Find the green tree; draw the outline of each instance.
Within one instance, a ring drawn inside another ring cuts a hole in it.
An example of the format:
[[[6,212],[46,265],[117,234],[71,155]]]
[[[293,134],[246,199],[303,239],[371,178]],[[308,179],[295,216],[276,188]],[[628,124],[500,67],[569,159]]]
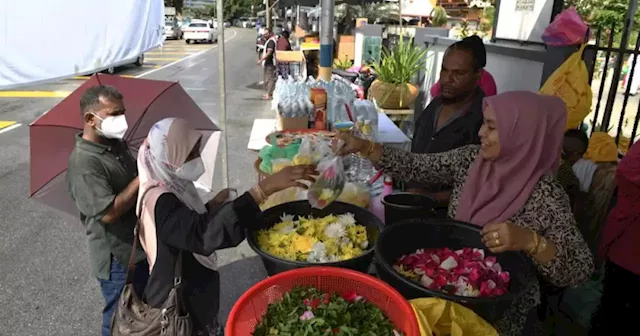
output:
[[[604,46],[606,44],[610,34],[614,33],[614,40],[613,47],[620,47],[621,32],[625,25],[625,18],[628,8],[629,0],[566,0],[565,7],[574,6],[585,22],[587,22],[592,29],[601,31]],[[638,29],[640,22],[640,11],[636,11],[633,21],[633,27],[628,42],[627,48],[634,48],[638,33]]]
[[[224,0],[223,4],[224,16],[224,20],[231,20],[231,19],[249,15],[251,11],[251,0]],[[216,18],[217,7],[213,5],[209,5],[199,8],[185,8],[185,15],[189,16],[196,19],[212,19]]]
[[[583,19],[593,28],[602,29],[609,29],[615,25],[616,31],[618,31],[623,28],[625,23],[624,21],[628,6],[629,0],[566,0],[565,7],[574,6]],[[640,22],[640,12],[636,12],[634,19],[634,27]]]
[[[481,17],[480,18],[480,24],[478,28],[478,30],[484,34],[488,34],[492,31],[495,20],[495,7],[493,6],[488,6],[483,9],[483,12]]]
[[[177,13],[182,13],[184,1],[182,0],[164,0],[164,3],[165,7],[175,7]]]

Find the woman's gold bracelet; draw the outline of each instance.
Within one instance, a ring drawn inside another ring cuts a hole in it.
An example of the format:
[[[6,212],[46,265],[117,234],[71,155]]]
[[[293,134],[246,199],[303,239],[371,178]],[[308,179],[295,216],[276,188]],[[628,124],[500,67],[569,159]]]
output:
[[[536,255],[539,248],[540,242],[540,238],[536,232],[532,230],[533,236],[533,244],[531,248],[527,251],[528,254],[532,256]]]
[[[542,237],[541,237],[540,241],[536,250],[535,255],[538,255],[545,251],[547,247],[547,242],[546,238]]]
[[[262,189],[257,183],[256,185],[254,185],[253,189],[259,198],[258,203],[261,204],[265,201],[266,201],[267,197],[265,193]]]

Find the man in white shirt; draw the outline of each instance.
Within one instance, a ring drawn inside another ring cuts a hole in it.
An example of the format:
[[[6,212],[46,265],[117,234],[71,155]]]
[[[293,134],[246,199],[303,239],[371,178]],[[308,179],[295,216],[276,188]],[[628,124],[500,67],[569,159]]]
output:
[[[573,171],[580,183],[580,188],[582,192],[588,192],[592,182],[593,176],[598,166],[597,164],[583,157],[587,150],[589,144],[589,140],[587,136],[583,131],[576,129],[572,129],[565,132],[563,147],[563,158],[567,163],[571,165]]]

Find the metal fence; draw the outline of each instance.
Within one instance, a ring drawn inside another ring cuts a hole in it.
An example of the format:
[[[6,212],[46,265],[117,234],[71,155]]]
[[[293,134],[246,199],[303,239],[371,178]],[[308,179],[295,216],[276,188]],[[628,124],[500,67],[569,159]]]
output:
[[[592,35],[594,39],[585,51],[585,59],[590,75],[590,83],[594,92],[591,114],[584,120],[591,133],[595,131],[604,131],[616,136],[616,143],[620,143],[621,138],[628,138],[630,146],[639,135],[638,126],[640,119],[640,92],[636,83],[640,83],[640,68],[637,64],[640,46],[640,34],[638,34],[634,41],[630,41],[633,30],[637,31],[639,27],[633,27],[633,19],[637,6],[637,0],[630,0],[624,23],[616,23],[610,28],[595,30]],[[633,49],[629,49],[630,42],[635,42]]]

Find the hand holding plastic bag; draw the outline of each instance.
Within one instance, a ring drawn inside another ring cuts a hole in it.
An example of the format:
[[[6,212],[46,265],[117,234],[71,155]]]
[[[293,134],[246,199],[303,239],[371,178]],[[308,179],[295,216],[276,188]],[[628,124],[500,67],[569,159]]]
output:
[[[311,185],[308,191],[308,196],[309,202],[313,208],[323,209],[337,199],[341,194],[344,188],[346,182],[346,178],[343,165],[342,158],[334,156],[328,157],[318,164],[317,169],[320,174],[315,183]]]

